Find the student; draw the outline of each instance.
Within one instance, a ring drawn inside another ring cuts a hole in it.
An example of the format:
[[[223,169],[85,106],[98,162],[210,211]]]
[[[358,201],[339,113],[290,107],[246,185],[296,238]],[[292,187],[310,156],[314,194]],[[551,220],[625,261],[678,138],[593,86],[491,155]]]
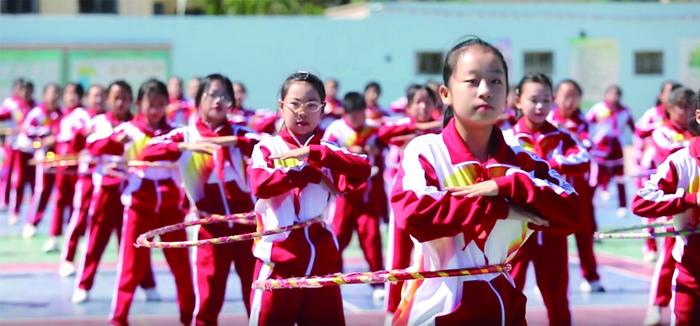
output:
[[[228,112],[228,119],[235,124],[241,126],[250,126],[252,119],[255,114],[255,111],[245,107],[245,101],[247,97],[247,89],[245,85],[241,82],[237,81],[238,82],[233,82],[233,88],[235,96],[234,102],[237,104]]]
[[[56,155],[60,158],[76,158],[84,148],[87,136],[89,132],[90,114],[82,107],[81,100],[85,91],[80,83],[69,83],[64,86],[62,115],[59,124],[59,130],[56,136]],[[76,174],[77,170],[74,166],[63,167],[59,166],[56,170],[56,177],[55,184],[56,194],[53,198],[54,207],[48,239],[43,248],[44,252],[51,252],[58,251],[57,237],[62,234],[65,210],[68,210],[68,217],[72,214],[72,204],[77,178]]]
[[[674,227],[678,230],[697,228],[697,222],[699,201],[697,180],[700,176],[700,141],[696,136],[688,146],[677,150],[671,154],[660,164],[655,172],[633,198],[632,212],[637,215],[648,218],[672,217]],[[700,293],[697,286],[700,275],[700,236],[696,235],[677,236],[672,253],[673,258],[676,262],[673,277],[673,311],[671,325],[697,325],[700,321]],[[686,88],[678,88],[671,96],[672,102],[683,103],[677,106],[696,128],[700,122],[700,107],[696,93]],[[674,98],[683,100],[673,102]]]
[[[518,122],[517,109],[515,106],[516,94],[514,86],[510,86],[506,102],[506,106],[503,113],[499,117],[495,125],[502,130],[509,130]]]
[[[149,161],[177,161],[186,191],[193,208],[204,214],[219,214],[226,215],[250,212],[254,207],[250,192],[248,177],[245,173],[248,159],[257,140],[257,135],[249,130],[228,122],[226,115],[235,103],[232,82],[221,74],[211,74],[203,79],[196,97],[197,114],[195,123],[174,130],[163,136],[152,139],[144,151],[143,158]],[[194,275],[197,285],[197,303],[195,309],[195,324],[215,325],[224,302],[227,281],[232,261],[240,278],[242,298],[247,311],[250,312],[250,295],[255,259],[252,252],[252,240],[221,245],[197,247],[194,251],[195,260]],[[196,234],[196,239],[206,239],[255,232],[255,226],[232,223],[217,223],[201,226]]]
[[[324,130],[333,122],[337,120],[342,118],[344,110],[343,105],[341,100],[336,97],[338,96],[339,82],[335,79],[327,79],[324,84],[325,92],[326,92],[325,103],[326,103],[320,124],[320,128]]]
[[[429,133],[440,133],[442,122],[434,119],[434,112],[438,96],[433,90],[426,85],[415,85],[409,87],[405,96],[407,100],[405,112],[406,116],[393,122],[387,122],[379,128],[378,135],[382,142],[389,146],[385,160],[384,184],[387,192],[391,192],[395,177],[398,172],[404,148],[409,141],[417,136]],[[406,268],[410,266],[413,247],[410,237],[404,232],[396,228],[396,224],[394,220],[394,214],[389,212],[389,250],[387,254],[387,266],[392,269]],[[401,292],[402,282],[384,284],[388,294],[387,307],[387,312],[394,313],[401,299]]]
[[[126,325],[135,289],[147,275],[150,264],[150,248],[137,248],[133,246],[138,236],[153,229],[182,222],[185,216],[185,212],[181,205],[183,194],[179,187],[177,170],[166,167],[128,167],[128,183],[121,197],[125,212],[121,239],[115,292],[112,298],[111,323],[119,325]],[[122,157],[127,161],[140,159],[143,149],[150,139],[170,132],[173,127],[166,122],[166,108],[168,104],[168,94],[165,84],[155,79],[150,79],[143,83],[139,89],[136,102],[139,112],[133,120],[117,126],[109,136],[96,141],[95,145],[113,149],[114,154],[122,152]],[[171,248],[163,250],[167,262],[174,276],[181,323],[191,325],[195,303],[195,296],[189,259],[188,248]],[[178,230],[161,236],[161,241],[187,241],[186,230]]]
[[[567,178],[579,195],[579,206],[581,214],[581,226],[575,233],[577,251],[580,262],[581,274],[584,280],[580,285],[580,291],[585,292],[604,292],[605,290],[600,281],[600,276],[597,270],[597,263],[594,251],[593,235],[597,229],[593,199],[593,190],[589,183],[590,172]],[[582,90],[579,84],[571,79],[565,79],[558,84],[555,91],[555,106],[548,117],[548,121],[557,127],[568,132],[584,149],[588,150],[592,147],[589,137],[589,130],[588,125],[579,107],[582,94]]]
[[[335,200],[334,194],[352,191],[363,186],[370,174],[370,167],[365,158],[322,141],[322,133],[318,126],[322,113],[325,95],[323,83],[318,77],[307,72],[298,72],[289,76],[282,85],[278,107],[285,124],[277,136],[266,137],[254,148],[253,163],[249,171],[254,194],[257,198],[258,229],[265,230],[286,226],[316,218],[326,218],[327,207]],[[328,274],[341,272],[341,259],[334,234],[326,224],[315,223],[305,228],[261,238],[255,243],[254,252],[256,259],[255,279],[261,281],[281,278]],[[314,289],[293,289],[278,291],[255,290],[252,296],[253,307],[249,325],[303,324],[341,325],[345,323],[340,289],[336,286]]]
[[[201,77],[195,76],[197,77],[192,77],[189,81],[187,87],[187,95],[186,99],[190,107],[197,109],[195,105],[197,93],[201,84]]]
[[[177,76],[172,76],[168,81],[169,103],[167,116],[169,123],[179,126],[183,126],[187,125],[193,112],[192,106],[190,104],[185,98],[182,90],[183,86],[183,82],[181,78]]]
[[[58,125],[61,117],[60,100],[61,89],[59,85],[55,83],[49,83],[44,86],[43,95],[43,102],[29,112],[22,124],[22,137],[26,137],[32,148],[36,148],[33,158],[39,162],[45,159],[46,153],[54,150],[55,140],[55,136],[58,132]],[[35,186],[27,216],[27,222],[23,229],[23,238],[32,238],[36,233],[36,228],[43,218],[44,212],[54,188],[55,178],[55,174],[49,169],[45,168],[43,163],[36,164],[35,181]],[[33,144],[38,143],[38,148]]]
[[[551,81],[546,75],[539,73],[527,75],[521,79],[514,91],[516,95],[515,106],[522,112],[522,116],[511,129],[504,132],[505,141],[512,146],[519,146],[545,160],[572,185],[575,178],[586,180],[582,177],[589,172],[589,155],[568,132],[562,131],[546,121],[552,107],[553,93]],[[538,230],[520,249],[513,260],[513,269],[511,273],[518,289],[523,291],[530,261],[532,261],[535,269],[536,281],[546,307],[550,325],[571,325],[571,315],[568,302],[568,248],[566,236]]]
[[[691,144],[693,136],[691,132],[689,123],[693,112],[693,92],[687,88],[680,87],[670,93],[663,104],[666,118],[652,133],[650,137],[654,155],[652,164],[657,167],[673,153]],[[660,323],[662,309],[669,306],[672,298],[672,279],[676,264],[672,254],[676,238],[668,237],[662,241],[662,254],[656,262],[652,282],[650,288],[650,299],[645,324],[656,324]]]
[[[683,86],[673,81],[666,81],[662,83],[660,92],[657,97],[655,105],[647,110],[643,114],[636,122],[633,143],[635,150],[635,161],[639,176],[635,178],[635,182],[638,188],[641,188],[651,173],[657,167],[654,163],[655,151],[651,137],[653,131],[662,125],[667,116],[664,105],[672,91]],[[656,239],[646,239],[642,251],[644,261],[655,261],[657,258],[657,248]],[[644,223],[650,223],[648,219]]]
[[[376,128],[371,127],[366,124],[365,105],[362,94],[355,92],[349,92],[344,97],[343,103],[344,113],[343,118],[335,121],[328,126],[323,136],[323,140],[336,144],[355,154],[362,154],[367,156],[374,172],[366,186],[344,194],[337,197],[332,210],[333,216],[333,230],[338,240],[339,250],[341,255],[350,242],[355,231],[370,271],[384,270],[380,227],[380,221],[387,217],[388,202],[383,180],[384,158],[382,154],[385,145],[378,140]],[[384,284],[373,284],[373,299],[377,302],[381,302],[384,296]]]
[[[560,214],[576,205],[577,195],[568,183],[544,161],[519,148],[507,145],[495,122],[504,109],[508,86],[507,67],[500,50],[477,38],[470,38],[454,46],[446,55],[443,73],[444,84],[439,93],[444,103],[449,106],[445,113],[445,127],[440,134],[429,134],[417,137],[407,145],[391,198],[397,225],[410,235],[416,246],[417,257],[412,267],[417,271],[431,271],[455,268],[475,267],[504,263],[514,254],[530,233],[526,227],[569,233],[578,226],[578,216]],[[459,324],[524,324],[526,298],[512,283],[506,273],[428,279],[404,282],[402,301],[393,317],[394,324],[409,325],[434,323]]]
[[[374,81],[370,81],[365,87],[364,92],[364,99],[367,107],[366,110],[367,122],[369,126],[375,127],[379,127],[383,122],[384,118],[389,115],[380,107],[379,102],[379,98],[381,95],[381,87],[378,82]]]
[[[622,91],[617,85],[612,85],[606,89],[603,102],[595,104],[586,114],[586,119],[591,125],[591,141],[593,145],[590,153],[592,158],[591,177],[591,185],[596,188],[601,187],[601,194],[604,200],[609,199],[608,185],[612,180],[617,186],[618,198],[618,205],[617,216],[624,217],[627,213],[627,201],[624,181],[623,150],[623,142],[624,130],[627,126],[632,132],[634,128],[634,122],[628,108],[621,103]]]

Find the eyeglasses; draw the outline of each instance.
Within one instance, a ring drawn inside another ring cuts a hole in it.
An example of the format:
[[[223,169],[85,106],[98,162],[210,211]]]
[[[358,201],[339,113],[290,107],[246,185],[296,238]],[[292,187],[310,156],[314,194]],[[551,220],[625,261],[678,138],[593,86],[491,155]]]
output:
[[[226,106],[230,106],[233,105],[233,99],[227,95],[208,94],[204,94],[209,101],[214,102],[218,100]]]
[[[326,102],[321,102],[311,101],[304,103],[297,101],[291,101],[287,102],[283,102],[284,107],[295,112],[299,112],[303,108],[306,112],[310,113],[314,113],[319,111],[325,106]]]

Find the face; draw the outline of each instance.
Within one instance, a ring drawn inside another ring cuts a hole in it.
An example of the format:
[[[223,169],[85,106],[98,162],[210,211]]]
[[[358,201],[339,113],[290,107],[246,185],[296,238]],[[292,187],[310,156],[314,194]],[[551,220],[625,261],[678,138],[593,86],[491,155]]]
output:
[[[355,129],[359,129],[365,125],[366,114],[364,109],[360,110],[358,110],[350,112],[345,114],[346,120],[351,127]]]
[[[243,107],[243,105],[246,99],[247,95],[243,88],[240,84],[236,83],[233,84],[233,85],[235,101],[237,106],[239,107]]]
[[[407,114],[412,117],[418,122],[427,122],[431,120],[433,112],[435,107],[435,103],[428,93],[425,89],[420,89],[415,93],[412,101],[407,108]]]
[[[51,108],[57,108],[60,97],[59,90],[58,88],[54,86],[49,86],[45,91],[43,95],[43,101]]]
[[[325,90],[327,97],[331,98],[335,98],[337,95],[338,87],[337,83],[333,80],[330,80],[325,82],[324,87],[325,85]]]
[[[322,110],[322,100],[318,92],[309,83],[302,81],[295,81],[290,84],[286,96],[278,102],[278,107],[286,127],[296,135],[308,135],[317,127],[320,121]]]
[[[524,118],[537,125],[544,123],[548,114],[551,111],[552,97],[551,91],[548,86],[540,83],[532,82],[527,82],[522,86],[521,93],[516,100],[516,107],[522,110]]]
[[[604,98],[607,103],[612,103],[616,104],[619,103],[621,97],[620,94],[617,89],[613,88],[609,88],[605,93]]]
[[[508,93],[506,100],[506,108],[512,108],[516,107],[516,95],[514,91],[509,90]]]
[[[33,86],[27,86],[20,88],[19,94],[21,98],[28,102],[32,99],[33,95],[33,90],[34,92]]]
[[[693,114],[696,110],[695,106],[691,104],[682,103],[678,105],[672,105],[668,110],[669,119],[677,125],[683,128],[688,128],[689,124],[689,119]]]
[[[456,63],[448,84],[440,87],[440,96],[444,103],[453,107],[455,116],[458,124],[465,128],[474,127],[491,127],[504,110],[507,91],[505,67],[493,52],[481,46],[471,46],[457,55]]]
[[[125,118],[130,110],[130,107],[133,100],[130,93],[122,87],[115,85],[113,85],[108,91],[107,101],[106,104],[109,110],[116,116],[120,118]]]
[[[189,81],[188,86],[187,93],[188,91],[188,97],[193,100],[196,96],[200,85],[200,81],[198,79],[194,78]]]
[[[139,106],[141,112],[145,117],[149,124],[153,125],[157,125],[162,121],[166,114],[166,108],[168,104],[168,100],[165,96],[156,93],[152,93],[147,95],[140,101]]]
[[[80,104],[80,99],[77,92],[76,91],[76,87],[73,85],[67,85],[64,90],[63,97],[63,104],[67,107],[69,108],[76,107]]]
[[[105,101],[104,89],[102,87],[98,87],[94,86],[89,88],[86,100],[86,105],[90,108],[96,109],[99,111],[103,111],[104,107]]]
[[[233,100],[230,93],[230,90],[227,91],[224,83],[218,80],[213,80],[209,85],[208,89],[203,92],[198,111],[201,119],[213,126],[218,126],[222,124],[226,121],[226,114],[232,106]]]
[[[580,101],[581,97],[575,87],[570,83],[564,83],[559,86],[555,98],[555,102],[558,108],[565,116],[569,116],[571,114],[580,106]]]
[[[168,80],[167,88],[169,93],[172,98],[178,99],[182,97],[182,81],[178,78],[173,77]]]
[[[373,104],[377,102],[379,95],[379,91],[375,87],[371,87],[366,90],[364,94],[365,102],[367,103],[371,103]]]

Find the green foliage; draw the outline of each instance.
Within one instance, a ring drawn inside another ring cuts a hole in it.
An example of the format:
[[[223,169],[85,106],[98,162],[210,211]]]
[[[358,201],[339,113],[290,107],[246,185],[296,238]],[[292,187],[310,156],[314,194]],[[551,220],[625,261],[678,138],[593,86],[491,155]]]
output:
[[[206,15],[322,15],[325,9],[329,7],[350,3],[350,0],[194,0],[193,3],[203,11]],[[363,2],[366,0],[352,0],[352,2]]]

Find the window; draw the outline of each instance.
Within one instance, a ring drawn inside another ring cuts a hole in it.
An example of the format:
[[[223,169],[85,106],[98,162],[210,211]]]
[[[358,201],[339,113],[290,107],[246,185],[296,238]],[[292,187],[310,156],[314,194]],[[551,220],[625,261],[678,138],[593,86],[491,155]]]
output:
[[[553,75],[553,53],[548,51],[532,51],[524,53],[524,74],[535,73],[543,73],[549,76]]]
[[[443,52],[416,52],[416,69],[418,74],[440,74],[442,70],[443,60]]]
[[[164,15],[165,13],[165,4],[162,2],[154,2],[153,5],[153,15]]]
[[[117,14],[117,0],[78,0],[79,8],[79,13],[84,14]]]
[[[635,65],[635,74],[642,75],[659,75],[663,73],[663,52],[659,51],[639,51],[635,53],[634,59]]]
[[[21,14],[38,13],[38,7],[37,0],[1,0],[0,3],[1,14]]]

